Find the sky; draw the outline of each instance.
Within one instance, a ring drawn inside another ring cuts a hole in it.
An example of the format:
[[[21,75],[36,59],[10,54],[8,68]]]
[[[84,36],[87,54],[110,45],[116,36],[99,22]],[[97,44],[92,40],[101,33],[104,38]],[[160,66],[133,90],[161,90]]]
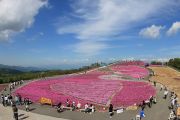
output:
[[[109,62],[119,60],[159,60],[164,61],[170,59],[168,58],[180,57],[180,0],[15,0],[0,0],[0,64],[12,65],[29,66],[74,66],[87,64],[100,61]]]

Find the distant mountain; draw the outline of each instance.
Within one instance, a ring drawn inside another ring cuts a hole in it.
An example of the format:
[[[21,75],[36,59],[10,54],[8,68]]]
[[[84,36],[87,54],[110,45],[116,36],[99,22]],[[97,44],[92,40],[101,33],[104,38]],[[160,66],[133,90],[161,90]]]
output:
[[[0,68],[0,76],[3,74],[18,74],[23,72],[18,70],[7,68]]]
[[[23,72],[36,71],[43,70],[41,68],[31,67],[26,67],[16,66],[12,66],[0,64],[0,69],[4,70],[2,69],[7,70],[9,69],[11,72],[11,70],[15,70]]]

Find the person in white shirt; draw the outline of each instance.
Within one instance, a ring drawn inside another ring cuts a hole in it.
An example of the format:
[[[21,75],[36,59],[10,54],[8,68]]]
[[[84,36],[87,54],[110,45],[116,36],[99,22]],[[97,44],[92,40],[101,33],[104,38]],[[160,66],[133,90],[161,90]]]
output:
[[[166,99],[168,94],[168,90],[165,90],[164,93],[164,99]]]
[[[91,104],[90,107],[90,114],[94,112],[95,112],[95,108],[94,105]]]
[[[9,105],[8,104],[8,96],[5,96],[4,98],[5,102],[5,106]]]
[[[89,106],[87,102],[85,105],[85,112],[86,114],[89,110]]]
[[[81,104],[78,100],[77,107],[77,109],[80,109],[81,108]]]

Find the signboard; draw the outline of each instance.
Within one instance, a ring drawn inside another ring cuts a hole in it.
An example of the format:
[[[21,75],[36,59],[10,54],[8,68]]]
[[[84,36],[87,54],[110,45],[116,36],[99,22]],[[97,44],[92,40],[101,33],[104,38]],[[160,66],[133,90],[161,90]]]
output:
[[[52,100],[44,97],[41,97],[40,99],[40,103],[43,104],[48,104],[52,105]]]
[[[117,111],[118,115],[119,113],[123,113],[123,109],[118,109]]]

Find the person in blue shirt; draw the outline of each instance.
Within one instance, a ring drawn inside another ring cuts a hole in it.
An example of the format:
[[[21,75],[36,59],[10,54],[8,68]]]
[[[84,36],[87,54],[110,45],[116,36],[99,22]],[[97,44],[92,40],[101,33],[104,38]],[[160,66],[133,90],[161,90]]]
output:
[[[140,120],[145,117],[145,115],[144,110],[141,110],[140,113]]]

